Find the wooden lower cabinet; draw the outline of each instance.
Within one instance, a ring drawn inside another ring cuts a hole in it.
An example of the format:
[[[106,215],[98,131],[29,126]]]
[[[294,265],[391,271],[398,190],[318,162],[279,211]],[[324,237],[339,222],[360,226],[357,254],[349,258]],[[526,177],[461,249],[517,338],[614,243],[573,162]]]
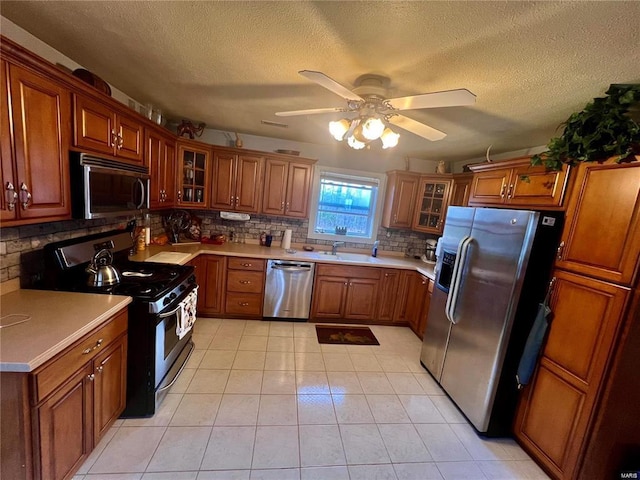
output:
[[[254,258],[230,257],[227,262],[226,285],[226,291],[224,305],[224,314],[228,316],[247,318],[261,318],[263,309],[265,275],[266,265],[266,261]]]
[[[589,428],[596,414],[595,406],[607,367],[614,352],[616,339],[619,333],[622,315],[630,294],[629,288],[563,271],[557,270],[553,273],[556,279],[551,304],[553,318],[537,372],[530,385],[525,389],[519,405],[514,428],[517,440],[554,478],[571,479],[576,478],[576,468],[588,441]]]
[[[325,264],[317,264],[310,318],[317,321],[333,321],[339,319],[352,322],[371,321],[375,320],[380,278],[380,269],[367,267],[347,267]]]
[[[200,255],[189,263],[195,267],[196,280],[199,286],[198,295],[197,314],[203,316],[217,316],[223,314],[224,310],[225,278],[226,271],[227,257],[212,255]]]
[[[430,285],[429,278],[415,271],[403,271],[401,277],[399,298],[394,315],[396,322],[406,324],[421,338],[422,338],[426,324],[430,295],[429,289]]]
[[[28,373],[4,372],[0,374],[0,416],[2,430],[0,477],[13,480],[59,480],[70,479],[87,458],[107,430],[124,410],[126,399],[126,364],[128,315],[125,309],[32,372]]]
[[[381,322],[394,322],[396,319],[394,314],[395,310],[400,286],[401,274],[401,270],[391,269],[384,269],[381,276],[379,293],[377,301],[376,315],[376,319]]]

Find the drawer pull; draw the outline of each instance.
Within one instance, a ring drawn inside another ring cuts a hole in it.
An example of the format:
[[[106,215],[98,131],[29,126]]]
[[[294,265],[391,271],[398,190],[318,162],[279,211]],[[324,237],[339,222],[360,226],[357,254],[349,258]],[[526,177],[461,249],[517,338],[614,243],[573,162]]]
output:
[[[251,281],[245,280],[240,280],[239,283],[245,285],[251,284]]]
[[[98,349],[102,344],[104,340],[101,338],[96,341],[96,345],[91,348],[87,348],[81,352],[83,353],[81,354],[85,355],[90,353],[94,350]]]
[[[94,381],[95,377],[95,374],[92,373],[87,376],[87,379],[90,381]]]
[[[250,305],[249,302],[238,302],[238,305],[245,307]]]
[[[241,265],[244,267],[252,267],[252,264],[250,263],[242,263]]]
[[[97,370],[98,373],[102,373],[104,367],[102,366],[98,366],[96,370]]]

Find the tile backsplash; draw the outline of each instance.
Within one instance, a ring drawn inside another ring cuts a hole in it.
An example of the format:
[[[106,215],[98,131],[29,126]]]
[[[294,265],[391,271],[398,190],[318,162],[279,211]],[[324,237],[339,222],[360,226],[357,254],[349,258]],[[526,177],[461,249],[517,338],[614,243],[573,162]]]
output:
[[[19,277],[21,286],[25,288],[37,285],[42,276],[44,268],[42,249],[48,243],[125,227],[130,218],[121,218],[112,219],[73,220],[15,227],[0,228],[0,283]],[[262,231],[274,235],[274,244],[277,246],[285,229],[292,229],[292,244],[329,245],[333,242],[307,238],[308,220],[258,215],[252,215],[249,221],[233,221],[221,219],[218,211],[192,211],[191,213],[202,220],[202,234],[206,236],[219,233],[228,235],[232,231],[250,243],[255,243]],[[423,254],[425,240],[434,236],[411,231],[391,230],[380,227],[378,231],[379,252],[400,252],[412,255]],[[151,213],[151,237],[158,235],[164,231],[161,213]],[[347,242],[343,248],[369,252],[372,245]],[[139,225],[142,218],[137,218]]]

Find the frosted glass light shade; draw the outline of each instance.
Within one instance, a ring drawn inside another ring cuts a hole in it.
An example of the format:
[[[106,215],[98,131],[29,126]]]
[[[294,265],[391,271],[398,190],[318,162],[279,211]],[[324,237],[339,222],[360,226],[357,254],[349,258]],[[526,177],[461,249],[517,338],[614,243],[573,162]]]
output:
[[[395,147],[398,143],[400,134],[393,132],[390,128],[386,127],[380,138],[383,144],[383,149],[391,148]]]
[[[333,121],[329,122],[329,130],[331,134],[335,139],[339,141],[343,140],[345,134],[348,130],[350,126],[350,122],[346,119],[342,119],[338,121]]]
[[[381,119],[376,117],[371,117],[366,120],[362,126],[362,135],[368,140],[374,140],[379,138],[383,133],[385,129],[385,125]]]
[[[366,145],[365,143],[358,141],[355,137],[351,136],[347,138],[347,142],[350,147],[357,150],[363,149]]]

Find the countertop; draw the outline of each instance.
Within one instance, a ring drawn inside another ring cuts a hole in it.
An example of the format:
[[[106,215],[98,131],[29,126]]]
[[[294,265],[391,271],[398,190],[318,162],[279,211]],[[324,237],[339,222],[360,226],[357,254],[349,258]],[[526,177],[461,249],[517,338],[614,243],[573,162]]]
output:
[[[54,291],[30,290],[19,290],[0,296],[0,318],[3,326],[0,330],[0,372],[28,372],[32,371],[100,325],[131,302],[131,297],[124,296]],[[11,323],[29,318],[19,323]]]
[[[367,266],[415,270],[434,281],[434,264],[399,256],[386,255],[382,252],[376,257],[367,254],[348,251],[339,249],[336,257],[318,250],[311,252],[304,251],[300,246],[292,245],[296,253],[287,253],[284,249],[277,247],[265,247],[255,244],[227,243],[222,245],[202,244],[175,244],[163,246],[150,245],[144,250],[137,253],[129,259],[136,261],[144,261],[161,252],[178,252],[188,254],[179,263],[184,264],[200,254],[215,254],[229,256],[238,256],[267,259],[292,260],[306,261],[320,263],[336,263],[359,266]]]

